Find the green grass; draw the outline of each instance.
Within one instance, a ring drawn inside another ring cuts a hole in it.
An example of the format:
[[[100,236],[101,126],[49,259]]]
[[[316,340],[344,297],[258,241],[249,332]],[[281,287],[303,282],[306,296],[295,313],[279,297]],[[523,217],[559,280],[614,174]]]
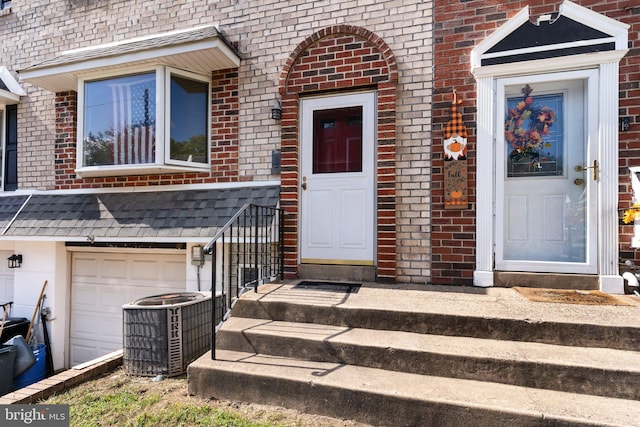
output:
[[[140,384],[131,384],[125,378],[115,383],[111,382],[103,387],[99,382],[93,381],[59,395],[51,397],[41,403],[70,405],[70,426],[76,427],[116,426],[121,427],[181,426],[188,427],[207,426],[230,427],[282,427],[286,424],[268,422],[255,422],[233,412],[213,407],[206,402],[194,399],[193,403],[181,401],[175,402],[168,396],[171,391],[152,387],[140,387]]]

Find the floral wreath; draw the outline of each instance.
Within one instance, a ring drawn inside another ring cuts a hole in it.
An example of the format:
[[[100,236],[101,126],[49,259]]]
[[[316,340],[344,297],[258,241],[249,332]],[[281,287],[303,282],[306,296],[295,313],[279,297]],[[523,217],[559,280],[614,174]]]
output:
[[[543,147],[548,148],[552,145],[543,141],[543,137],[549,135],[549,129],[554,122],[555,116],[555,112],[547,106],[541,107],[534,105],[531,94],[533,90],[528,84],[521,90],[525,97],[513,108],[508,110],[505,123],[505,138],[511,150],[510,156],[515,160],[520,160],[528,158],[537,158],[539,152]]]

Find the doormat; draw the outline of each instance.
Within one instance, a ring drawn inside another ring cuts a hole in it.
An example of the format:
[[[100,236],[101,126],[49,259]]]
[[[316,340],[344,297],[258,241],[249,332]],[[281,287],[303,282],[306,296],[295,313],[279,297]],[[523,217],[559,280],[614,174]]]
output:
[[[539,302],[592,305],[608,305],[627,306],[632,305],[615,297],[615,296],[595,290],[573,290],[557,289],[535,288],[514,287],[514,289],[532,301]]]
[[[305,289],[329,292],[354,293],[358,292],[361,285],[356,283],[331,282],[321,281],[302,281],[292,287],[295,289]]]

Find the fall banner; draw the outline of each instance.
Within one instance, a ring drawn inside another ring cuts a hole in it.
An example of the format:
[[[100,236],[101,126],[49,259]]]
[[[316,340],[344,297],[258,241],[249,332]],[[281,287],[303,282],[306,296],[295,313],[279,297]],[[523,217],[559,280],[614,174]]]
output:
[[[444,179],[445,201],[445,209],[468,209],[468,195],[467,190],[468,186],[467,169],[467,131],[462,121],[462,115],[457,111],[457,107],[462,101],[457,99],[456,91],[454,89],[453,93],[454,97],[452,102],[451,111],[451,118],[444,128],[444,138],[443,146],[445,155],[444,158]]]

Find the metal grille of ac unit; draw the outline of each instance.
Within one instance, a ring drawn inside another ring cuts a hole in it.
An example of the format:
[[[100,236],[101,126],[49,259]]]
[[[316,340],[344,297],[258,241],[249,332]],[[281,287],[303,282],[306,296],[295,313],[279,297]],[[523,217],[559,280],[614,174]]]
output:
[[[184,373],[189,364],[210,349],[211,341],[211,294],[203,292],[189,292],[181,294],[170,294],[148,297],[123,306],[124,351],[123,364],[126,372],[134,375],[153,376],[160,375],[175,376]],[[166,304],[167,301],[182,301]]]

